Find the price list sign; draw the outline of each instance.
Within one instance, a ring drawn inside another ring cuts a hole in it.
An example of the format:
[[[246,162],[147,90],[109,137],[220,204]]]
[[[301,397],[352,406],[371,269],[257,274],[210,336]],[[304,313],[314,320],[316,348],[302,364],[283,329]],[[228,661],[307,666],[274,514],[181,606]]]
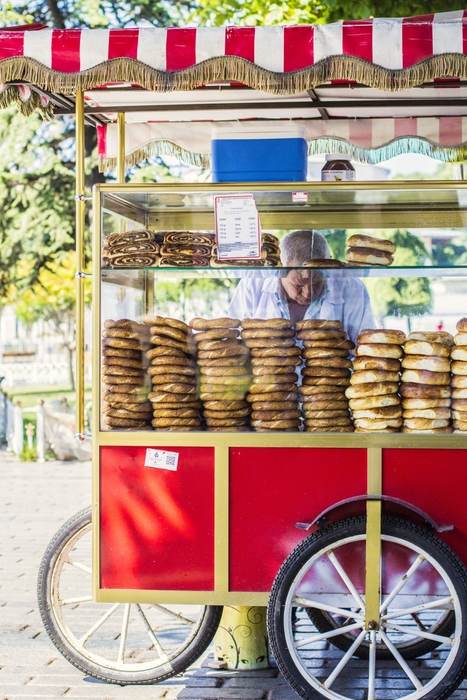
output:
[[[218,260],[239,259],[261,259],[261,237],[259,215],[254,198],[252,194],[245,195],[218,195],[214,197],[216,225],[217,254]]]

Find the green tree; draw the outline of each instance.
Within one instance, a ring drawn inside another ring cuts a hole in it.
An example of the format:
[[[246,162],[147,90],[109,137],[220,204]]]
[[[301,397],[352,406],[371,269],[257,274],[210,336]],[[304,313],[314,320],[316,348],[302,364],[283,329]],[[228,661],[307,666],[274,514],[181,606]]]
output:
[[[7,3],[7,7],[0,14],[0,20],[10,23],[21,21],[43,23],[56,28],[111,27],[123,27],[143,23],[155,26],[176,26],[180,19],[193,6],[189,0],[172,0],[168,1],[154,0],[140,0],[136,2],[121,0],[117,2],[113,0],[14,0]]]
[[[327,23],[348,19],[359,19],[373,17],[395,17],[421,15],[431,12],[441,12],[464,9],[465,2],[453,0],[432,0],[429,7],[421,0],[277,0],[271,3],[266,3],[262,0],[224,0],[223,4],[215,0],[197,0],[195,10],[190,18],[200,24],[219,26],[226,24],[255,26],[262,25]]]
[[[373,313],[382,320],[386,316],[406,317],[409,329],[411,329],[411,317],[422,315],[429,312],[432,307],[432,292],[429,278],[407,276],[409,277],[373,278],[366,280],[372,302]],[[428,262],[430,257],[422,241],[409,231],[399,229],[393,232],[380,231],[381,237],[392,240],[397,249],[394,258],[394,266],[408,267],[422,266]]]
[[[73,358],[75,347],[75,326],[76,322],[75,307],[75,292],[74,263],[72,255],[68,255],[60,264],[52,264],[47,268],[42,269],[37,283],[17,296],[15,303],[17,318],[30,328],[33,323],[39,320],[47,322],[52,330],[61,337],[63,347],[66,349],[68,357],[69,375],[70,385],[73,391],[75,387],[73,368]],[[86,303],[90,304],[90,289],[88,284],[86,292]]]

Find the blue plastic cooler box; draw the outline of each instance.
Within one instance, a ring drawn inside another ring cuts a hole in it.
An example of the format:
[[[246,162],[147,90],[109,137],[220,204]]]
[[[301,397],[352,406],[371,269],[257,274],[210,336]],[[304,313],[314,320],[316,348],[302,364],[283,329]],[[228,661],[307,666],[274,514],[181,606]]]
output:
[[[212,160],[213,182],[281,182],[305,181],[307,174],[307,160],[308,150],[304,127],[291,124],[263,124],[214,125],[212,135]]]

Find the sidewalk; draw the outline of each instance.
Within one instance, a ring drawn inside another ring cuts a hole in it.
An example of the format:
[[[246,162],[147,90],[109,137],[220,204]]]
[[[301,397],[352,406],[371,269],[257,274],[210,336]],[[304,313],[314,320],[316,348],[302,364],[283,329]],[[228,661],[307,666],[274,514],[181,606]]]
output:
[[[36,580],[40,561],[50,539],[65,520],[91,502],[91,464],[74,462],[21,463],[8,453],[0,453],[0,700],[44,698],[83,698],[87,700],[275,700],[294,700],[298,698],[275,668],[256,671],[219,671],[209,668],[210,651],[183,675],[158,685],[122,687],[95,681],[79,672],[58,653],[43,629],[36,600]],[[359,673],[348,676],[349,690],[353,697],[366,700],[367,694],[366,662],[362,661]],[[396,673],[382,686],[378,697],[382,700],[393,700],[400,696],[403,682]],[[326,665],[333,652],[333,647],[316,653],[314,663]],[[453,700],[467,700],[467,681],[451,696]],[[435,651],[432,656],[418,664],[440,665]]]
[[[62,657],[53,646],[43,628],[36,603],[36,579],[40,561],[50,539],[63,522],[73,514],[89,504],[91,496],[91,467],[89,462],[71,462],[21,463],[11,454],[1,451],[0,456],[0,626],[0,700],[43,698],[84,698],[88,700],[132,700],[150,698],[154,700],[226,700],[230,698],[242,700],[291,700],[298,697],[274,668],[253,672],[214,671],[206,666],[208,656],[185,674],[159,685],[122,687],[100,683],[85,677]]]

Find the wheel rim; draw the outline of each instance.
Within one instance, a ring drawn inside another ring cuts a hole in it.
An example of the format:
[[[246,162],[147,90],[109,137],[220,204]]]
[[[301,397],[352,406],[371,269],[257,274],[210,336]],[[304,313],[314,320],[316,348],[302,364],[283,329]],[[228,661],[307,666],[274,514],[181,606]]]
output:
[[[347,700],[361,697],[361,688],[353,690],[342,686],[344,677],[358,664],[362,670],[362,661],[355,658],[354,653],[364,641],[369,645],[366,675],[368,685],[367,698],[378,697],[377,687],[384,683],[387,663],[377,663],[377,646],[383,644],[391,653],[396,667],[404,675],[407,688],[396,696],[405,700],[422,698],[441,683],[456,659],[462,635],[462,618],[460,601],[452,581],[441,564],[424,550],[404,539],[382,534],[383,562],[386,553],[397,548],[408,550],[409,566],[405,571],[401,571],[389,590],[383,588],[381,620],[381,631],[367,632],[364,627],[365,611],[364,596],[353,583],[344,562],[352,559],[349,555],[356,546],[364,546],[365,534],[340,539],[335,545],[324,547],[314,554],[298,572],[289,588],[284,607],[283,623],[287,648],[295,666],[306,681],[323,696],[335,700]],[[426,671],[417,675],[417,665],[403,659],[397,649],[399,643],[403,644],[413,637],[439,641],[441,653],[440,668],[426,678]],[[313,668],[310,659],[323,645],[342,633],[354,635],[353,644],[347,652],[336,651],[327,668]],[[430,615],[445,616],[446,610],[455,612],[454,630],[450,636],[442,637],[419,628],[412,615],[425,618]],[[294,621],[293,608],[312,608],[336,615],[341,623],[336,629],[325,633],[318,632],[305,612]],[[340,580],[340,593],[328,595],[317,587],[315,569],[324,562],[327,566],[327,575]],[[425,591],[417,605],[414,597],[417,581],[428,576],[437,593]],[[347,606],[336,606],[335,601],[347,599]],[[319,592],[310,594],[306,587]]]
[[[171,661],[180,655],[197,635],[206,611],[206,606],[182,605],[169,605],[118,603],[92,603],[91,535],[92,524],[88,523],[78,530],[66,543],[57,556],[53,566],[50,594],[51,611],[57,627],[66,643],[85,660],[102,668],[116,672],[137,674],[171,666]]]

